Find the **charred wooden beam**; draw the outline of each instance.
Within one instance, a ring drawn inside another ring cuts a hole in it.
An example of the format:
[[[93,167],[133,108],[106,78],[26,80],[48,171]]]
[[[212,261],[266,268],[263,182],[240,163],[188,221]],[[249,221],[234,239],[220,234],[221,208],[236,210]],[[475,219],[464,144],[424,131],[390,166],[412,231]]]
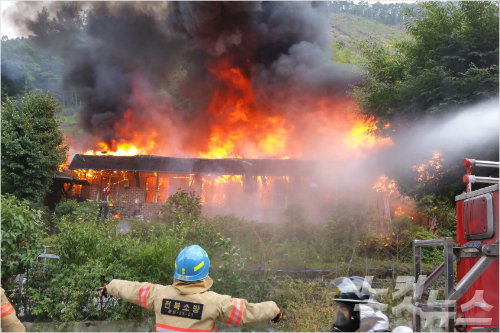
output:
[[[120,171],[170,173],[185,174],[195,174],[234,175],[263,176],[311,176],[317,173],[320,166],[331,165],[331,163],[324,162],[320,165],[320,162],[314,161],[285,159],[210,159],[188,158],[179,158],[147,155],[125,156],[114,156],[84,155],[76,154],[68,167],[71,170],[97,170]]]

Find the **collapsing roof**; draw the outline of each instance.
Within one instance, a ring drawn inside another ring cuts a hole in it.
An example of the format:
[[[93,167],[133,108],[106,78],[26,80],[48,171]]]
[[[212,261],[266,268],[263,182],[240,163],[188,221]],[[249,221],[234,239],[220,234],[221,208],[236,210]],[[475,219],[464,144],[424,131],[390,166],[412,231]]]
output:
[[[315,174],[319,165],[317,161],[294,160],[288,159],[211,159],[189,158],[179,158],[147,155],[125,156],[99,155],[88,155],[76,154],[68,168],[68,169],[123,171],[171,173],[180,174],[208,174],[231,175],[274,176],[311,176]]]

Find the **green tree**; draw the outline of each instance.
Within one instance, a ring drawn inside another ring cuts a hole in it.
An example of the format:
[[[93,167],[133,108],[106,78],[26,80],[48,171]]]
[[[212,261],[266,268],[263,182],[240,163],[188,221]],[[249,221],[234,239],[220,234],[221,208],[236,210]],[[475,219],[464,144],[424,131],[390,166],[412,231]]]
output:
[[[2,194],[10,193],[21,199],[26,199],[33,204],[40,203],[48,191],[61,164],[66,161],[66,152],[68,147],[65,143],[63,134],[59,127],[60,122],[55,116],[60,109],[58,104],[49,93],[45,94],[39,93],[29,93],[18,102],[10,98],[2,103],[1,138],[2,178],[1,177]]]
[[[363,81],[354,87],[353,95],[359,107],[361,115],[366,118],[373,118],[377,125],[376,136],[391,137],[395,144],[392,154],[397,155],[408,149],[407,131],[425,120],[436,123],[442,121],[443,117],[463,110],[472,103],[498,95],[499,47],[498,3],[489,1],[465,1],[457,3],[447,2],[419,2],[419,9],[406,11],[406,30],[410,37],[406,40],[395,42],[391,48],[380,43],[368,41],[360,45],[365,61],[363,65]],[[436,149],[442,153],[439,166],[434,174],[423,179],[415,167],[429,162],[433,154],[433,149],[413,154],[412,158],[397,161],[387,168],[386,175],[395,179],[400,193],[421,201],[427,194],[436,194],[436,199],[445,198],[453,202],[453,196],[464,190],[460,179],[465,170],[460,164],[462,157],[498,160],[498,141],[490,143],[484,142],[468,151],[457,152],[455,147],[447,151],[436,143]]]
[[[24,38],[8,39],[5,35],[1,41],[2,54],[1,57],[1,83],[2,101],[5,101],[6,97],[16,97],[34,89],[40,89],[44,91],[50,90],[54,97],[65,106],[70,106],[71,99],[69,95],[71,92],[64,89],[61,83],[62,59],[54,54],[54,50],[47,50],[42,48],[37,45],[34,38]]]
[[[41,211],[30,208],[29,204],[26,200],[20,201],[12,195],[1,195],[2,222],[1,231],[1,252],[2,262],[1,279],[3,287],[8,279],[17,274],[23,274],[25,269],[29,267],[36,261],[37,257],[41,252],[41,242],[45,234],[43,227],[42,215]]]
[[[355,88],[354,96],[364,116],[374,117],[380,124],[376,133],[387,136],[403,131],[424,114],[436,114],[464,104],[479,100],[480,98],[496,96],[498,92],[498,52],[499,42],[498,3],[483,1],[460,1],[457,8],[452,2],[444,6],[437,2],[421,2],[419,11],[408,11],[407,15],[412,19],[407,22],[406,29],[411,38],[407,40],[396,42],[393,48],[387,48],[378,43],[366,43],[361,46],[366,61],[363,66],[366,71],[363,82]]]

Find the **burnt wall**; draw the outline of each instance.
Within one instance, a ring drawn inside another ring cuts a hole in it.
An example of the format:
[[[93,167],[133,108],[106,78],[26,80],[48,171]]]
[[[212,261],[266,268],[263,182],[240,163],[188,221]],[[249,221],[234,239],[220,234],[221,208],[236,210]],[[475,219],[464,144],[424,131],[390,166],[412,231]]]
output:
[[[202,209],[202,214],[209,217],[231,214],[251,220],[271,222],[282,222],[285,218],[283,212],[289,204],[299,204],[305,208],[307,214],[312,220],[316,220],[321,212],[321,206],[326,196],[318,191],[316,185],[311,183],[306,177],[280,177],[232,176],[173,174],[166,174],[150,172],[100,171],[86,171],[77,170],[73,172],[73,177],[88,180],[91,186],[87,186],[81,195],[83,199],[109,201],[121,208],[123,217],[134,216],[141,216],[147,220],[157,218],[165,201],[180,189],[187,191],[194,191],[201,197]],[[107,186],[111,187],[109,197],[104,196],[103,189]]]

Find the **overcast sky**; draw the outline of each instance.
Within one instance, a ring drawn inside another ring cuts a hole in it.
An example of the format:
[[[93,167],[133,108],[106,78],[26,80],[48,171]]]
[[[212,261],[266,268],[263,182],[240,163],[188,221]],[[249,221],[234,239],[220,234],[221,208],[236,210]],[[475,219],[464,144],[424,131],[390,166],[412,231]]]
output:
[[[2,11],[1,20],[1,34],[2,36],[6,35],[10,38],[14,37],[15,35],[14,31],[11,26],[4,17],[4,14],[7,9],[15,2],[11,1],[1,1],[1,13]]]

